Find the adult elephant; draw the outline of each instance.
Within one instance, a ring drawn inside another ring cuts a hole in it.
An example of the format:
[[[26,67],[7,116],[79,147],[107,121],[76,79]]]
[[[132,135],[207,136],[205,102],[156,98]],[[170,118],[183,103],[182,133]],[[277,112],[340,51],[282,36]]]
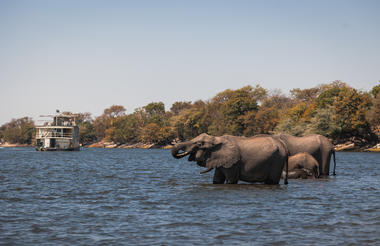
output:
[[[333,175],[336,175],[335,171],[336,169],[336,163],[334,146],[331,143],[327,138],[321,135],[316,135],[318,134],[302,137],[297,137],[285,134],[282,134],[274,136],[280,139],[286,143],[288,149],[291,156],[300,153],[304,152],[308,153],[313,156],[319,165],[319,171],[320,175],[329,175],[331,155],[333,155],[334,162]]]
[[[288,162],[288,178],[291,179],[296,179],[303,178],[301,179],[314,178],[319,178],[320,174],[319,173],[319,165],[315,158],[309,154],[305,152],[303,152],[289,157]],[[282,176],[285,177],[285,170],[283,170],[283,172]]]
[[[263,182],[266,184],[277,184],[279,183],[284,165],[287,167],[288,152],[285,144],[280,139],[276,139],[270,136],[255,137],[251,138],[231,136],[227,135],[219,137],[211,136],[207,134],[202,134],[197,137],[189,141],[180,143],[174,146],[171,152],[173,157],[178,159],[189,155],[188,160],[196,162],[200,166],[207,168],[207,170],[200,173],[205,173],[215,168],[213,180],[213,184],[221,184],[225,183],[232,184],[236,184],[239,180],[252,183],[257,182]],[[286,185],[288,183],[286,174],[284,182]]]

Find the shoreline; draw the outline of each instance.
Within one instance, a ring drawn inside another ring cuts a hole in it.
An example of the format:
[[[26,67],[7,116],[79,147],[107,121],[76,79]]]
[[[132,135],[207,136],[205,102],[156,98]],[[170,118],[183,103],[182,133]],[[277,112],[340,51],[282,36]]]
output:
[[[34,147],[33,145],[25,144],[16,144],[6,143],[2,143],[4,144],[0,144],[0,147],[5,148],[20,147]]]
[[[171,149],[174,145],[172,144],[162,145],[150,143],[131,143],[117,144],[111,141],[106,141],[102,140],[102,141],[90,144],[83,146],[89,148],[107,148],[112,149],[116,148],[121,149]],[[334,144],[334,148],[336,152],[380,152],[380,143],[370,146],[371,145],[361,146],[356,144],[353,142],[349,141],[343,144]]]
[[[169,145],[163,145],[151,143],[140,143],[142,142],[136,143],[131,143],[117,144],[113,142],[101,141],[99,142],[98,142],[82,146],[82,147],[91,148],[97,148],[116,149],[114,148],[121,149],[171,149],[173,145],[167,144]]]
[[[167,145],[150,144],[144,143],[122,144],[116,144],[112,142],[101,141],[94,143],[90,144],[81,146],[83,148],[92,148],[115,149],[170,149],[174,146],[169,144]],[[370,147],[362,147],[358,146],[353,143],[349,143],[345,144],[338,144],[334,146],[336,152],[380,152],[380,143]],[[0,148],[30,147],[34,147],[34,145],[24,144],[18,144],[4,143],[0,144]]]

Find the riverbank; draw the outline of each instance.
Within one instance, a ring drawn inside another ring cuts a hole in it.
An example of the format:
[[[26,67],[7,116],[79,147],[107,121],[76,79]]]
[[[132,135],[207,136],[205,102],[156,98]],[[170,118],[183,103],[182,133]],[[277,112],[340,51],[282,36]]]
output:
[[[336,142],[334,144],[335,151],[341,151],[360,152],[380,152],[380,143],[376,143],[372,142],[372,144],[365,140],[365,139],[354,138],[346,141]]]
[[[95,148],[116,149],[114,148],[123,149],[171,149],[173,145],[161,145],[157,144],[137,143],[121,144],[117,144],[113,142],[103,141],[92,143],[92,144],[81,146],[87,148]],[[372,146],[360,146],[354,143],[350,142],[346,142],[346,143],[334,145],[335,151],[340,152],[380,152],[380,143]],[[35,147],[32,145],[24,144],[20,144],[2,143],[0,146],[1,148],[18,147]]]
[[[123,149],[171,149],[173,145],[165,145],[151,144],[143,143],[121,144],[117,144],[113,142],[105,141],[101,141],[88,145],[82,147],[95,148],[106,148],[110,149],[114,148]],[[362,152],[380,152],[380,143],[377,144],[372,146],[365,145],[367,146],[358,145],[357,143],[353,142],[346,142],[346,143],[334,145],[335,151],[339,151]]]
[[[106,141],[101,141],[95,143],[84,146],[82,147],[95,148],[105,148],[109,149],[113,148],[124,149],[169,149],[173,146],[171,145],[163,145],[155,144],[149,143],[151,144],[145,143],[133,143],[117,144],[111,141],[112,142]]]
[[[16,144],[10,143],[4,142],[6,143],[2,143],[1,142],[0,147],[6,148],[11,147],[33,147],[32,145],[26,144],[22,144],[14,143]]]
[[[374,146],[370,147],[362,147],[358,146],[353,143],[350,143],[346,144],[341,144],[335,145],[335,151],[340,152],[380,152],[380,143]]]

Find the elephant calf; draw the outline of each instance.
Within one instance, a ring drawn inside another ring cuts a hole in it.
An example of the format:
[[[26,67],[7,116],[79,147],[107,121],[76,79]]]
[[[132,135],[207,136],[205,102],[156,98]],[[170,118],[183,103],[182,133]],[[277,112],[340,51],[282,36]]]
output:
[[[281,141],[270,136],[264,136],[248,138],[244,137],[228,136],[215,137],[206,134],[202,134],[197,137],[189,141],[177,144],[173,147],[172,152],[173,157],[178,159],[189,156],[188,160],[196,162],[200,166],[207,168],[207,170],[200,173],[204,173],[215,169],[213,184],[224,184],[222,183],[236,184],[239,180],[252,183],[257,182],[263,182],[266,184],[278,184],[280,180],[282,171],[285,164],[287,169],[288,151],[285,144]],[[286,173],[284,183],[287,184],[287,175]]]
[[[319,178],[320,175],[319,170],[319,165],[318,163],[313,156],[305,152],[302,152],[289,157],[288,162],[289,167],[288,174],[288,178],[294,179],[298,179],[300,178],[304,179],[311,178]],[[282,176],[284,177],[285,175],[285,171],[284,169]]]
[[[275,135],[275,137],[281,139],[286,145],[288,149],[291,156],[300,153],[304,152],[308,153],[313,156],[319,165],[319,174],[322,176],[328,176],[330,172],[330,161],[332,155],[333,157],[334,164],[333,171],[333,175],[336,175],[335,171],[336,167],[335,152],[334,147],[330,141],[325,137],[321,135],[316,134],[302,137],[297,137],[285,134],[281,134],[279,135]]]

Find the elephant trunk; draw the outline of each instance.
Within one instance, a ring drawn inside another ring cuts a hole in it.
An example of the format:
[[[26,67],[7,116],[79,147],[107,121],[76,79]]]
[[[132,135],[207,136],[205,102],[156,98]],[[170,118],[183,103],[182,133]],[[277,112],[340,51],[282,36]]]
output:
[[[333,174],[335,177],[336,173],[336,160],[335,155],[335,151],[334,149],[332,153],[333,155],[333,159],[334,163]]]
[[[172,148],[171,153],[174,158],[178,159],[182,158],[191,153],[191,149],[189,150],[188,151],[189,142],[185,142],[177,144]],[[183,151],[182,153],[178,153],[181,151]]]

